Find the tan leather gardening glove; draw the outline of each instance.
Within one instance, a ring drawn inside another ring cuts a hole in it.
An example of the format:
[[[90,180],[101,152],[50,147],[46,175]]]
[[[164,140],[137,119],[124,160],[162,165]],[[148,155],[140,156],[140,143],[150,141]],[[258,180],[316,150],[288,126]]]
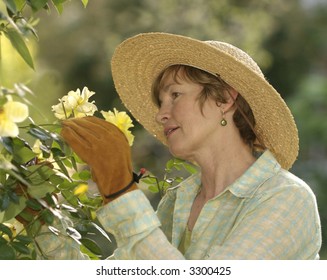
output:
[[[91,167],[92,178],[97,185],[100,192],[104,199],[104,204],[112,200],[129,191],[138,189],[134,181],[135,177],[132,170],[131,155],[130,147],[127,139],[123,133],[114,125],[102,119],[91,116],[86,117],[64,120],[61,135],[79,157]]]

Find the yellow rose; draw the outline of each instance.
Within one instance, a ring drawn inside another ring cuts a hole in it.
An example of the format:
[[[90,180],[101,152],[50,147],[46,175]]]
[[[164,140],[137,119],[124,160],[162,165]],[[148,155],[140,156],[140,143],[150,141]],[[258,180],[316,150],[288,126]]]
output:
[[[134,127],[134,126],[131,119],[126,112],[122,111],[123,112],[119,112],[116,108],[114,108],[114,112],[110,111],[106,112],[105,111],[101,111],[101,113],[105,120],[117,126],[125,135],[128,141],[130,146],[132,146],[134,140],[134,136],[129,129],[129,128]]]
[[[87,87],[84,87],[81,93],[80,88],[75,91],[71,91],[66,95],[63,98],[59,99],[59,104],[52,106],[52,111],[54,111],[55,116],[59,119],[65,119],[71,116],[78,118],[88,116],[93,116],[94,112],[97,111],[97,108],[93,101],[89,103],[89,98],[96,93],[92,91],[89,91]]]
[[[17,125],[15,124],[24,121],[28,116],[28,107],[27,105],[20,102],[16,102],[11,100],[7,101],[1,108],[0,106],[0,136],[5,137],[17,137],[19,133],[19,129]]]

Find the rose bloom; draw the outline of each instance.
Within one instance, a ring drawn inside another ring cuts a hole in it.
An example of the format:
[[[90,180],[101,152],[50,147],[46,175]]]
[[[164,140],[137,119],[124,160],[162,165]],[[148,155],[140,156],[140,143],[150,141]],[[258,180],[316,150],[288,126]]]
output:
[[[132,146],[134,140],[134,136],[129,130],[129,128],[134,127],[134,126],[131,119],[127,113],[125,112],[120,112],[115,108],[114,107],[114,112],[110,111],[106,112],[105,111],[101,111],[101,113],[105,119],[107,121],[117,126],[125,135],[128,141],[130,146]]]
[[[19,129],[16,123],[19,123],[23,121],[27,118],[29,113],[27,105],[20,102],[12,101],[13,100],[9,100],[1,107],[0,108],[0,136],[5,137],[17,137],[19,133]]]
[[[59,99],[59,104],[52,106],[52,111],[54,111],[55,116],[59,119],[65,119],[71,116],[78,118],[88,116],[92,116],[97,109],[97,108],[93,101],[88,103],[89,98],[96,93],[92,91],[89,91],[87,87],[83,87],[82,93],[79,88],[75,91],[71,91],[66,95],[63,98]]]

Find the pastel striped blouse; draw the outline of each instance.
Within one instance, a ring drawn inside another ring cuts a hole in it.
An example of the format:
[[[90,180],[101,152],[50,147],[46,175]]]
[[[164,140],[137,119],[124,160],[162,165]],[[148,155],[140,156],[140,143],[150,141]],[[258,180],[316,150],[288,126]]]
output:
[[[229,259],[239,260],[248,259],[256,260],[266,259],[270,260],[299,259],[319,259],[319,252],[321,245],[321,226],[315,197],[311,189],[301,180],[289,172],[282,169],[271,153],[266,150],[248,170],[222,193],[205,204],[192,231],[188,246],[183,254],[178,250],[185,230],[193,201],[201,184],[200,180],[201,174],[196,174],[188,178],[178,186],[168,191],[159,204],[157,212],[154,211],[149,201],[141,190],[129,192],[103,207],[97,213],[99,220],[105,229],[115,235],[117,247],[111,259]],[[42,248],[46,248],[51,258],[70,259],[85,258],[84,254],[78,253],[78,249],[71,239],[61,240],[52,235],[50,239],[48,235],[39,239]]]

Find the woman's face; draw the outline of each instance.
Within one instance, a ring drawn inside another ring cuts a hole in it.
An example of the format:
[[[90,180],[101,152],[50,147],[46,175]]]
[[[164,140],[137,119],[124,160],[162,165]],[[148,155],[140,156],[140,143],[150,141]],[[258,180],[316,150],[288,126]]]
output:
[[[197,154],[210,147],[217,144],[217,138],[219,123],[221,116],[221,112],[213,99],[208,98],[205,102],[201,111],[198,99],[203,88],[201,85],[179,78],[175,81],[171,75],[167,77],[163,87],[159,94],[159,111],[156,117],[157,122],[163,126],[164,135],[166,136],[170,152],[177,157],[188,160],[195,160]],[[183,77],[183,75],[178,76]]]

